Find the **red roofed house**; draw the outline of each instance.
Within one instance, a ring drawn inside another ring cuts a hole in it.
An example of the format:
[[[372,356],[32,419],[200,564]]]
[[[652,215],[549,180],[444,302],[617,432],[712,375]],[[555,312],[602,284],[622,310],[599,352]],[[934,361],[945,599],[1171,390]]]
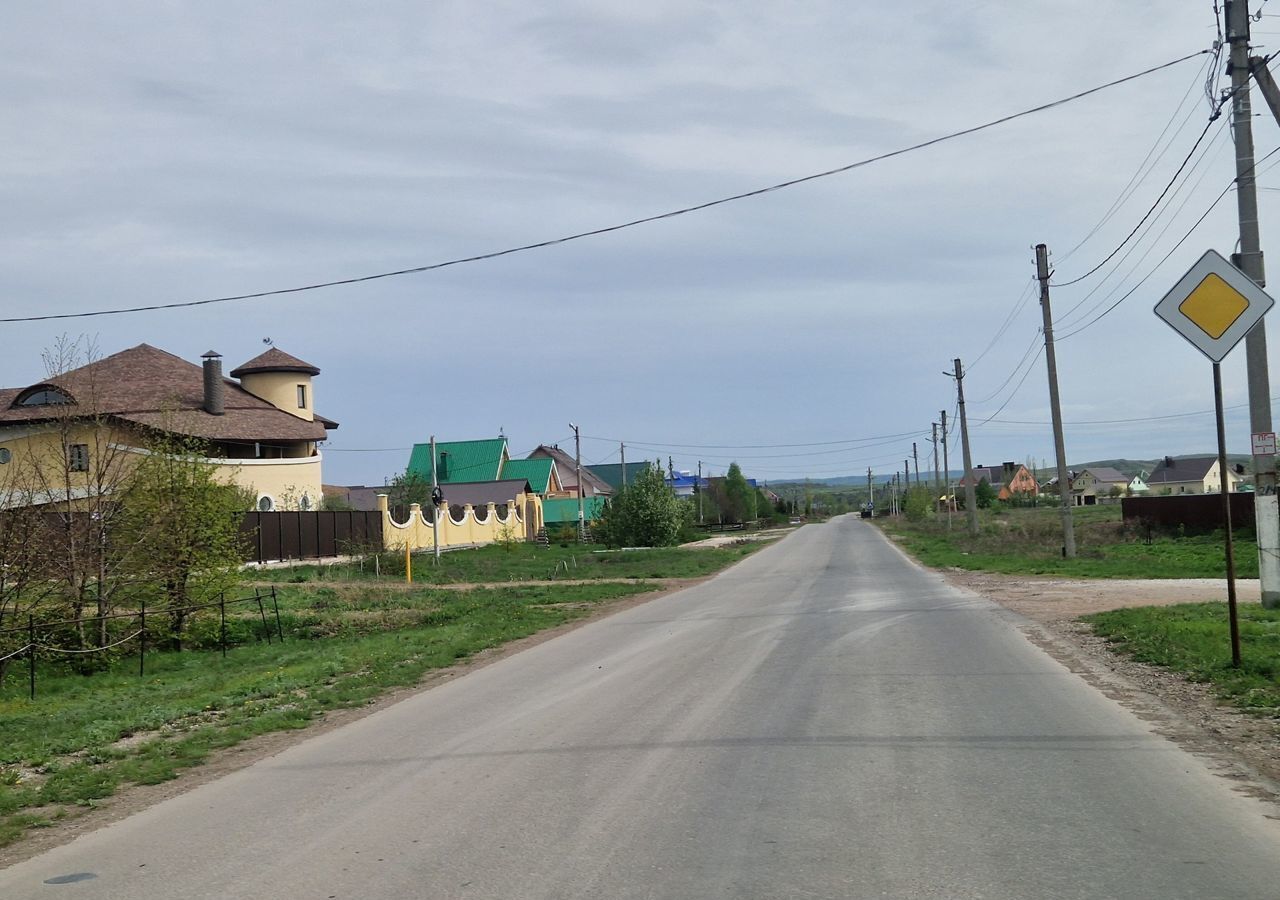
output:
[[[219,354],[209,351],[200,366],[145,343],[23,387],[0,389],[0,507],[76,500],[109,492],[131,460],[149,452],[146,448],[156,433],[176,434],[204,440],[210,461],[221,468],[226,480],[253,491],[258,509],[318,509],[322,494],[321,457],[317,444],[338,424],[314,413],[312,383],[319,369],[273,347],[223,377]]]

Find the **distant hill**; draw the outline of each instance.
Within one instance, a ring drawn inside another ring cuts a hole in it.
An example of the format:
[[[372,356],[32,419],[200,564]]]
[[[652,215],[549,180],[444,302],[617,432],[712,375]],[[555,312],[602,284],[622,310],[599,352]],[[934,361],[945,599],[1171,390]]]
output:
[[[1118,470],[1131,478],[1140,473],[1153,471],[1164,457],[1152,459],[1131,459],[1125,458],[1098,460],[1069,464],[1070,469],[1078,471],[1088,468],[1110,467]],[[813,487],[865,487],[867,479],[865,474],[821,478],[776,480],[769,483],[774,486],[809,483]],[[1243,465],[1247,474],[1252,472],[1252,457],[1247,454],[1228,454],[1228,465]],[[1046,481],[1056,476],[1056,468],[1051,466],[1047,469],[1038,467],[1034,474],[1038,480]],[[891,478],[892,474],[874,473],[873,480],[876,485],[884,484]],[[1177,454],[1172,458],[1179,459],[1217,455],[1210,453]],[[949,473],[950,479],[957,480],[963,476],[963,469],[953,469]],[[922,466],[921,473],[922,480],[929,480],[931,476]]]

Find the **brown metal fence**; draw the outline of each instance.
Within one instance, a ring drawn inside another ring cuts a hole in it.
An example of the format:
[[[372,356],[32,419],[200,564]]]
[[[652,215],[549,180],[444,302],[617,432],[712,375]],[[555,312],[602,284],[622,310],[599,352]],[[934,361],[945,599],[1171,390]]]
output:
[[[309,512],[247,512],[240,524],[241,533],[247,537],[247,561],[259,561],[323,558],[350,554],[369,548],[381,550],[383,535],[383,517],[380,511],[313,511]]]
[[[1222,494],[1211,494],[1128,497],[1122,499],[1122,514],[1125,522],[1172,529],[1181,527],[1190,532],[1208,532],[1221,528],[1223,524]],[[1230,493],[1231,514],[1233,529],[1253,528],[1255,524],[1254,501],[1253,492]]]

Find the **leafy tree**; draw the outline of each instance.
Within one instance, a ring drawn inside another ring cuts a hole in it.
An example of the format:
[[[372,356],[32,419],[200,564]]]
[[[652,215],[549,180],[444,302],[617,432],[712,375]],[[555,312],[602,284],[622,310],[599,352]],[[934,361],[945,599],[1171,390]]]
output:
[[[432,509],[431,495],[432,489],[430,477],[422,475],[412,470],[408,470],[393,477],[388,487],[388,502],[391,507],[408,507],[414,503],[419,503],[425,511]]]
[[[930,515],[933,509],[933,500],[931,491],[922,487],[913,487],[907,491],[903,503],[904,514],[909,521],[922,521]]]
[[[975,487],[975,496],[977,508],[984,509],[990,508],[997,497],[997,493],[988,480],[984,476]]]
[[[237,583],[243,556],[243,541],[239,527],[242,512],[253,504],[246,490],[216,480],[216,467],[205,458],[205,448],[199,440],[168,434],[155,437],[147,455],[138,465],[121,499],[118,527],[112,535],[111,549],[123,566],[132,571],[143,588],[142,593],[161,603],[169,613],[172,645],[178,650],[190,606],[210,601]]]
[[[618,493],[606,501],[595,529],[595,534],[609,546],[670,546],[678,543],[682,523],[691,507],[680,502],[666,483],[660,467],[648,468]]]
[[[754,505],[752,495],[752,489],[743,475],[741,470],[736,462],[732,462],[729,467],[724,480],[724,488],[727,504],[726,514],[728,521],[738,523],[746,521],[752,517]]]

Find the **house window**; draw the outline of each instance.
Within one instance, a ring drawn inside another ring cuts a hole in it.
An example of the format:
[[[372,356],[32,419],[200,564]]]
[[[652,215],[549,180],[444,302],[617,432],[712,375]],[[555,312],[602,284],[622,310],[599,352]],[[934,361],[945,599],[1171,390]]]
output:
[[[69,470],[73,472],[87,472],[89,469],[89,449],[87,444],[70,444],[68,447],[68,460]]]
[[[274,510],[274,499],[267,495],[261,495],[258,500],[256,505],[259,512],[269,512]]]
[[[312,499],[308,493],[303,493],[299,501],[299,507],[301,511],[311,511],[313,507],[313,503]]]
[[[20,395],[14,405],[21,407],[33,407],[55,405],[64,405],[72,402],[71,398],[63,392],[54,388],[37,388]]]
[[[7,448],[0,447],[0,465],[6,464],[11,461],[11,451]]]
[[[299,384],[297,387],[297,405],[299,409],[303,409],[307,408],[307,386],[303,384]]]

